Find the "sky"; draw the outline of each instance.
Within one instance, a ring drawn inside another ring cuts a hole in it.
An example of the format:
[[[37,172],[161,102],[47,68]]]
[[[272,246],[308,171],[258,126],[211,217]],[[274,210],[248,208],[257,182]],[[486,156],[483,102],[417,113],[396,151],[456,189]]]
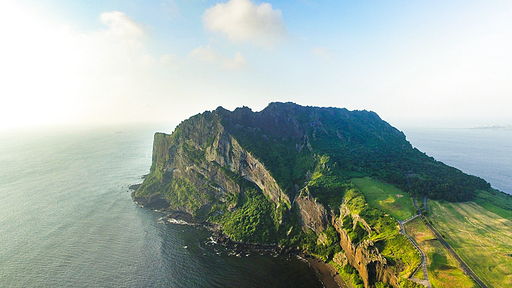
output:
[[[0,5],[0,130],[57,125],[101,125],[155,122],[177,123],[193,115],[222,106],[231,110],[245,105],[258,112],[275,100],[313,106],[344,107],[350,110],[372,110],[394,126],[468,127],[512,124],[512,1],[317,1],[309,0],[283,1],[225,0],[220,2],[205,0],[172,0],[150,1],[135,0],[99,1],[55,0],[1,0]]]

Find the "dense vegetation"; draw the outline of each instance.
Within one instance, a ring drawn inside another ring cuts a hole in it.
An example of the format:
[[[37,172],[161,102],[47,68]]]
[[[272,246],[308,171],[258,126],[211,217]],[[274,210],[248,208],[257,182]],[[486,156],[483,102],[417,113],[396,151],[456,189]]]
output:
[[[255,184],[226,169],[225,173],[236,179],[242,190],[240,194],[228,194],[227,198],[225,202],[217,202],[211,210],[209,220],[215,222],[222,224],[225,233],[235,240],[253,243],[275,243],[283,236],[278,233],[283,229],[279,226],[284,212],[288,209],[286,205],[282,204],[278,206],[269,200]],[[227,209],[228,205],[234,207],[233,209]]]
[[[189,212],[195,217],[222,224],[225,233],[235,240],[257,243],[276,243],[301,249],[326,261],[332,261],[335,255],[341,251],[339,226],[330,220],[322,232],[304,229],[297,206],[290,204],[299,196],[311,198],[325,207],[329,220],[341,216],[342,227],[353,244],[373,243],[392,269],[402,276],[408,276],[417,266],[420,260],[416,250],[398,230],[395,218],[404,220],[416,212],[411,207],[411,197],[426,195],[430,198],[455,202],[475,199],[487,203],[487,199],[497,195],[484,180],[474,176],[469,176],[426,155],[415,148],[407,141],[404,134],[379,118],[376,113],[333,108],[304,107],[291,103],[271,103],[266,109],[256,113],[245,107],[230,111],[220,108],[194,116],[180,124],[172,135],[156,133],[152,167],[149,174],[134,196],[144,198],[165,197],[170,209]],[[221,137],[232,139],[261,163],[273,178],[291,201],[282,196],[277,202],[262,188],[246,178],[239,168],[223,160],[231,157],[233,146],[215,146],[218,151],[210,151]],[[352,279],[355,288],[363,284],[356,268],[348,264],[338,269]],[[217,179],[229,179],[238,188],[237,192],[225,191],[209,177]],[[498,214],[511,217],[508,204],[495,202],[492,206]],[[169,169],[171,157],[180,154],[180,169]],[[225,156],[219,163],[206,159],[216,152]],[[401,287],[415,287],[415,283],[402,279]],[[383,283],[376,283],[377,287],[388,287]],[[349,213],[342,211],[341,207],[348,208]]]
[[[349,179],[369,176],[393,184],[414,196],[426,195],[432,199],[442,199],[453,202],[473,200],[478,190],[488,190],[491,186],[480,178],[467,175],[456,169],[437,161],[414,148],[405,138],[404,134],[380,119],[376,113],[365,111],[349,111],[345,109],[331,108],[305,107],[290,103],[271,103],[265,110],[255,113],[246,107],[238,108],[231,112],[220,107],[214,111],[196,115],[183,122],[177,127],[172,135],[156,133],[155,142],[175,142],[180,144],[184,153],[198,165],[205,161],[205,151],[187,144],[187,137],[198,139],[206,146],[211,144],[214,140],[213,130],[216,125],[222,125],[240,144],[265,165],[279,185],[292,200],[299,191],[308,184],[311,192],[325,207],[335,208],[340,205],[342,197],[340,192]],[[182,179],[180,183],[172,182],[163,171],[168,157],[157,157],[151,168],[151,172],[136,196],[149,196],[158,191],[166,191],[166,196],[175,198],[177,206],[185,206],[195,211],[199,204],[194,198],[203,197],[189,185]],[[329,177],[320,177],[312,174],[319,165],[324,165],[329,173]],[[154,154],[166,155],[165,145],[155,145]],[[186,196],[190,191],[195,197]]]
[[[235,240],[242,240],[254,243],[271,243],[275,242],[278,225],[278,220],[272,211],[275,211],[275,205],[266,199],[262,193],[253,189],[248,189],[245,192],[239,208],[232,212],[227,212],[217,220],[223,225],[223,230]]]
[[[331,108],[305,107],[290,103],[271,103],[265,110],[255,113],[246,107],[237,109],[231,112],[219,107],[214,113],[218,114],[224,127],[245,147],[265,164],[273,174],[279,185],[292,195],[296,192],[295,185],[303,187],[307,179],[306,175],[319,161],[318,155],[329,155],[332,164],[331,168],[337,171],[336,175],[346,180],[354,177],[371,176],[396,185],[414,195],[426,195],[430,198],[452,201],[465,201],[473,199],[477,189],[489,189],[490,185],[480,178],[467,175],[428,156],[411,146],[404,134],[381,119],[374,112],[362,111],[349,111],[345,109]]]

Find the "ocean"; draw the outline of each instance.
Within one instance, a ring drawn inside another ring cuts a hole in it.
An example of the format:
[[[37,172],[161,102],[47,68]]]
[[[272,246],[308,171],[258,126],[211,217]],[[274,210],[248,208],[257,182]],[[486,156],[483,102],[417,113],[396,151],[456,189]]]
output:
[[[465,173],[483,178],[490,183],[493,188],[512,195],[512,129],[453,128],[454,129],[428,128],[407,128],[403,130],[409,142],[416,148],[439,161],[459,169]]]
[[[212,234],[203,227],[161,223],[160,213],[139,207],[131,200],[129,186],[142,181],[141,177],[149,172],[153,137],[156,127],[118,127],[107,129],[79,129],[72,131],[45,131],[0,134],[0,287],[322,287],[313,270],[303,261],[294,256],[235,255],[221,246],[212,244],[209,238]]]
[[[153,135],[156,131],[171,132],[172,127],[146,126],[64,130],[44,130],[0,133],[0,287],[322,287],[309,265],[295,256],[247,254],[237,255],[210,241],[211,232],[199,226],[164,224],[159,221],[160,213],[139,207],[131,201],[129,186],[141,182],[141,177],[149,172]],[[487,180],[497,189],[511,193],[512,131],[413,129],[404,131],[414,146],[441,161]]]

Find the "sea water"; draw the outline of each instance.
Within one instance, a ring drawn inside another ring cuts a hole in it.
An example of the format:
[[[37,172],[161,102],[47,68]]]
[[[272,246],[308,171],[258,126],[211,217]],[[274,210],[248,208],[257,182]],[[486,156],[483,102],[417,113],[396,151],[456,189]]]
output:
[[[445,129],[437,128],[407,128],[403,130],[412,145],[428,155],[446,164],[457,168],[465,173],[483,178],[490,183],[492,187],[508,194],[512,194],[512,129],[470,128]]]
[[[0,287],[322,287],[313,272],[306,263],[292,256],[237,255],[209,241],[210,232],[198,226],[163,224],[158,220],[162,215],[154,211],[139,207],[132,202],[128,186],[142,181],[141,176],[149,172],[153,135],[158,130],[169,133],[172,127],[146,127],[121,127],[98,129],[50,130],[0,133]],[[467,129],[404,129],[408,140],[417,148],[440,161],[487,180],[496,188],[508,193],[512,193],[512,131]]]
[[[151,127],[121,127],[97,129],[45,130],[26,132],[4,132],[0,134],[0,287],[322,287],[309,265],[294,256],[267,256],[249,253],[236,254],[208,241],[212,233],[199,226],[165,224],[157,220],[163,215],[134,204],[130,196],[129,186],[141,182],[141,177],[150,171],[153,135],[159,128]],[[170,132],[167,126],[162,132]]]

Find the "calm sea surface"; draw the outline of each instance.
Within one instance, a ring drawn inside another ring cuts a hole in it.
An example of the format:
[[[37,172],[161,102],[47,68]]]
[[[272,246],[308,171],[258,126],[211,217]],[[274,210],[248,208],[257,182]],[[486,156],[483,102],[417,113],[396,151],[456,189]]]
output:
[[[486,129],[416,129],[402,129],[413,146],[433,157],[437,160],[441,161],[448,165],[455,167],[468,174],[478,176],[490,183],[492,187],[508,194],[512,194],[512,130]]]
[[[97,130],[76,130],[72,132],[43,131],[32,133],[1,133],[0,139],[0,287],[322,287],[308,265],[294,257],[249,255],[237,257],[221,247],[208,243],[209,231],[199,227],[158,223],[159,213],[136,206],[130,198],[129,185],[141,182],[141,176],[148,173],[151,162],[152,140],[156,127],[136,128],[124,128],[120,134],[120,128]]]
[[[201,227],[181,225],[166,225],[158,223],[159,213],[136,206],[130,198],[129,185],[141,182],[141,176],[147,173],[151,164],[152,140],[156,127],[133,128],[99,130],[47,131],[0,134],[0,287],[321,287],[312,270],[303,262],[294,257],[249,255],[238,257],[218,246],[208,244],[209,232]],[[405,133],[414,146],[441,161],[487,180],[496,188],[512,194],[512,131],[460,129],[456,130],[406,129]]]

